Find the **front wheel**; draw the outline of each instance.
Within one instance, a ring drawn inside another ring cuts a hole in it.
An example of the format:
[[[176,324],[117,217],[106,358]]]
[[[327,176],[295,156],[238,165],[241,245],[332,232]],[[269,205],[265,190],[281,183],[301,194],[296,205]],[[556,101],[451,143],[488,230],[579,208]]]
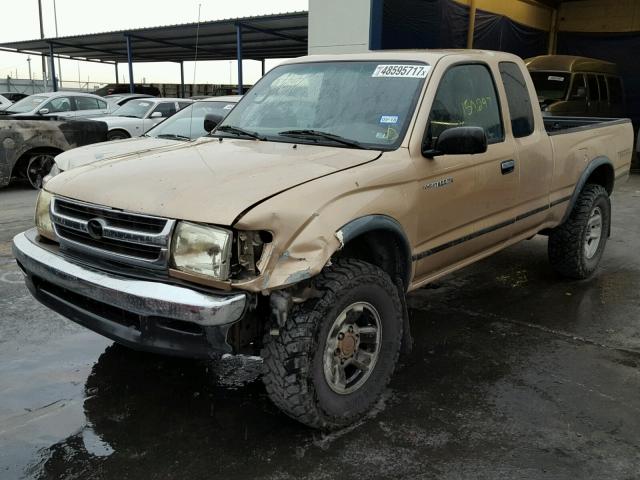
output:
[[[119,130],[114,130],[116,131],[108,132],[107,136],[107,140],[109,141],[116,140],[120,140],[130,138],[130,137],[126,132]]]
[[[601,185],[588,184],[583,189],[568,219],[561,225],[550,231],[548,245],[548,252],[551,265],[556,272],[565,277],[576,279],[586,279],[594,273],[600,262],[609,234],[609,230],[611,210],[610,201],[607,191]]]
[[[316,279],[315,285],[320,295],[294,307],[283,328],[275,335],[267,332],[262,353],[264,361],[263,382],[272,401],[289,416],[313,428],[332,429],[348,426],[370,411],[388,384],[398,358],[403,330],[403,311],[397,288],[386,273],[377,267],[362,261],[345,259],[338,261],[323,271]]]
[[[44,177],[49,174],[54,164],[54,155],[46,153],[39,154],[36,154],[31,157],[27,166],[26,175],[29,182],[34,189],[41,189],[44,181]]]

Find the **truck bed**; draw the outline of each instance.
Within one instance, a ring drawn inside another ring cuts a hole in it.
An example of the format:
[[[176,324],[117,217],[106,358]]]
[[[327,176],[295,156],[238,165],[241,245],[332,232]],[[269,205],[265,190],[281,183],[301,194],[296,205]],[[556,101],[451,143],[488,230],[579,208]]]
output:
[[[555,135],[601,127],[607,125],[613,125],[617,124],[630,123],[631,119],[623,118],[585,117],[565,117],[543,116],[544,125],[546,130],[549,135]]]

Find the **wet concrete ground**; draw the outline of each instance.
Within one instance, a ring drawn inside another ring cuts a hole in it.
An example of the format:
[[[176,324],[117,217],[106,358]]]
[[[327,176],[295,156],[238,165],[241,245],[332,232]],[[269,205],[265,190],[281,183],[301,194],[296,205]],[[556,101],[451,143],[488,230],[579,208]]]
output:
[[[346,430],[328,435],[307,429],[288,419],[270,404],[259,381],[255,381],[257,363],[249,359],[231,359],[215,365],[134,353],[67,321],[38,305],[28,294],[10,254],[10,237],[30,225],[36,193],[17,186],[0,191],[0,478],[130,479],[205,478],[245,479],[426,478],[453,479],[640,479],[640,208],[640,177],[633,177],[615,193],[613,230],[600,271],[591,281],[567,282],[554,277],[546,260],[546,239],[538,236],[415,293],[409,299],[416,349],[397,373],[377,411],[366,420]]]

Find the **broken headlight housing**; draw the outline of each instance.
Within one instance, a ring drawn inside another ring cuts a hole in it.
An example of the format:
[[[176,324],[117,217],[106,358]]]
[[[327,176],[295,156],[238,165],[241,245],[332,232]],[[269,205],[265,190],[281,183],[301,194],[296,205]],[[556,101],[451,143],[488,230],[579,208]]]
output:
[[[35,223],[39,234],[44,237],[55,241],[56,237],[50,215],[50,207],[53,196],[42,188],[39,193],[36,205],[35,219]]]
[[[173,238],[171,252],[171,264],[178,270],[187,273],[209,276],[222,281],[228,279],[231,260],[232,232],[225,229],[183,221],[178,223]]]

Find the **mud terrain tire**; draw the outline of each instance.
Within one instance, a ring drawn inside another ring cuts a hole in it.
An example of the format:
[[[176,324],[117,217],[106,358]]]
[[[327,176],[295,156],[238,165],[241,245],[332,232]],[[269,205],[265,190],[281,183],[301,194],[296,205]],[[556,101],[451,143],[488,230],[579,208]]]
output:
[[[326,269],[315,278],[315,287],[321,294],[293,307],[283,328],[279,328],[277,334],[266,332],[263,350],[263,380],[267,392],[273,403],[291,417],[308,426],[328,430],[344,427],[360,419],[376,404],[389,382],[398,358],[403,332],[403,311],[397,287],[383,270],[369,263],[352,259],[340,259]],[[374,350],[373,343],[379,345],[375,362],[370,360],[367,365],[374,365],[360,376],[360,381],[341,392],[335,391],[336,385],[347,377],[336,374],[347,351],[352,351],[353,344],[340,343],[334,351],[331,347],[340,336],[339,325],[349,330],[362,333],[355,353],[346,363],[362,358],[366,349]],[[379,333],[372,333],[370,325],[380,324]],[[374,320],[362,319],[369,314]],[[337,375],[327,373],[327,368]]]
[[[594,273],[602,257],[609,233],[611,209],[610,200],[607,192],[601,185],[587,184],[582,191],[568,219],[561,225],[550,231],[548,245],[548,253],[551,266],[559,274],[570,279],[586,279]],[[594,232],[598,233],[597,245],[592,245]]]

